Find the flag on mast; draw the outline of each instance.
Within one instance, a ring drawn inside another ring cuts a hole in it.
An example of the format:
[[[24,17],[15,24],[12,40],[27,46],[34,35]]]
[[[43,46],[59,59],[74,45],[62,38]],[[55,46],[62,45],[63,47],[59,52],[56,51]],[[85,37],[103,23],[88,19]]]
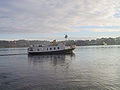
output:
[[[65,39],[69,38],[68,37],[67,33],[65,36]]]

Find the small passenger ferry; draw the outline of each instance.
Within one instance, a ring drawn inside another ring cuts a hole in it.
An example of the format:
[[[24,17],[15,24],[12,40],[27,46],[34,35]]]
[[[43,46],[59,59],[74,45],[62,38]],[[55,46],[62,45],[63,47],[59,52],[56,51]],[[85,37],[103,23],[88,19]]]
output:
[[[65,46],[64,42],[61,42],[57,43],[55,39],[50,45],[42,46],[44,45],[33,45],[28,48],[28,54],[34,55],[39,54],[39,55],[50,54],[72,54],[74,49],[75,49],[75,45],[72,45],[68,47]]]

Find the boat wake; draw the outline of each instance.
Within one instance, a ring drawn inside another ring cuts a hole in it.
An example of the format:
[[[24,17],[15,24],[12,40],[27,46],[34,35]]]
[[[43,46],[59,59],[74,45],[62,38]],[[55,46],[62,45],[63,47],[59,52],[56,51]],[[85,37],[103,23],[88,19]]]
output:
[[[0,56],[8,56],[19,55],[27,55],[27,53],[20,53],[18,54],[0,54]]]

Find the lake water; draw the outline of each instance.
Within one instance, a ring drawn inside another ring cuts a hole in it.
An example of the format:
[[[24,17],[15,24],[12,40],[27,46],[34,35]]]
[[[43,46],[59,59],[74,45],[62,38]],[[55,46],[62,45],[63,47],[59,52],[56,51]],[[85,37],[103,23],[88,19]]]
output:
[[[0,90],[120,90],[120,46],[81,46],[76,48],[73,55],[51,55],[33,56],[29,56],[27,55],[26,48],[1,48],[0,51]]]

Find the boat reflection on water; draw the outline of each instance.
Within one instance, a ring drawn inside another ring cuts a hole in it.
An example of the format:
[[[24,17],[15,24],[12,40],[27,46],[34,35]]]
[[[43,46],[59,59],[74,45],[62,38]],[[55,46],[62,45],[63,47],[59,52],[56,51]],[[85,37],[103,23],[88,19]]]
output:
[[[50,62],[52,65],[57,66],[55,65],[60,65],[66,63],[67,63],[72,60],[73,60],[73,59],[75,56],[75,54],[69,54],[67,55],[28,55],[28,60],[29,64],[33,64],[34,65],[44,63]]]

